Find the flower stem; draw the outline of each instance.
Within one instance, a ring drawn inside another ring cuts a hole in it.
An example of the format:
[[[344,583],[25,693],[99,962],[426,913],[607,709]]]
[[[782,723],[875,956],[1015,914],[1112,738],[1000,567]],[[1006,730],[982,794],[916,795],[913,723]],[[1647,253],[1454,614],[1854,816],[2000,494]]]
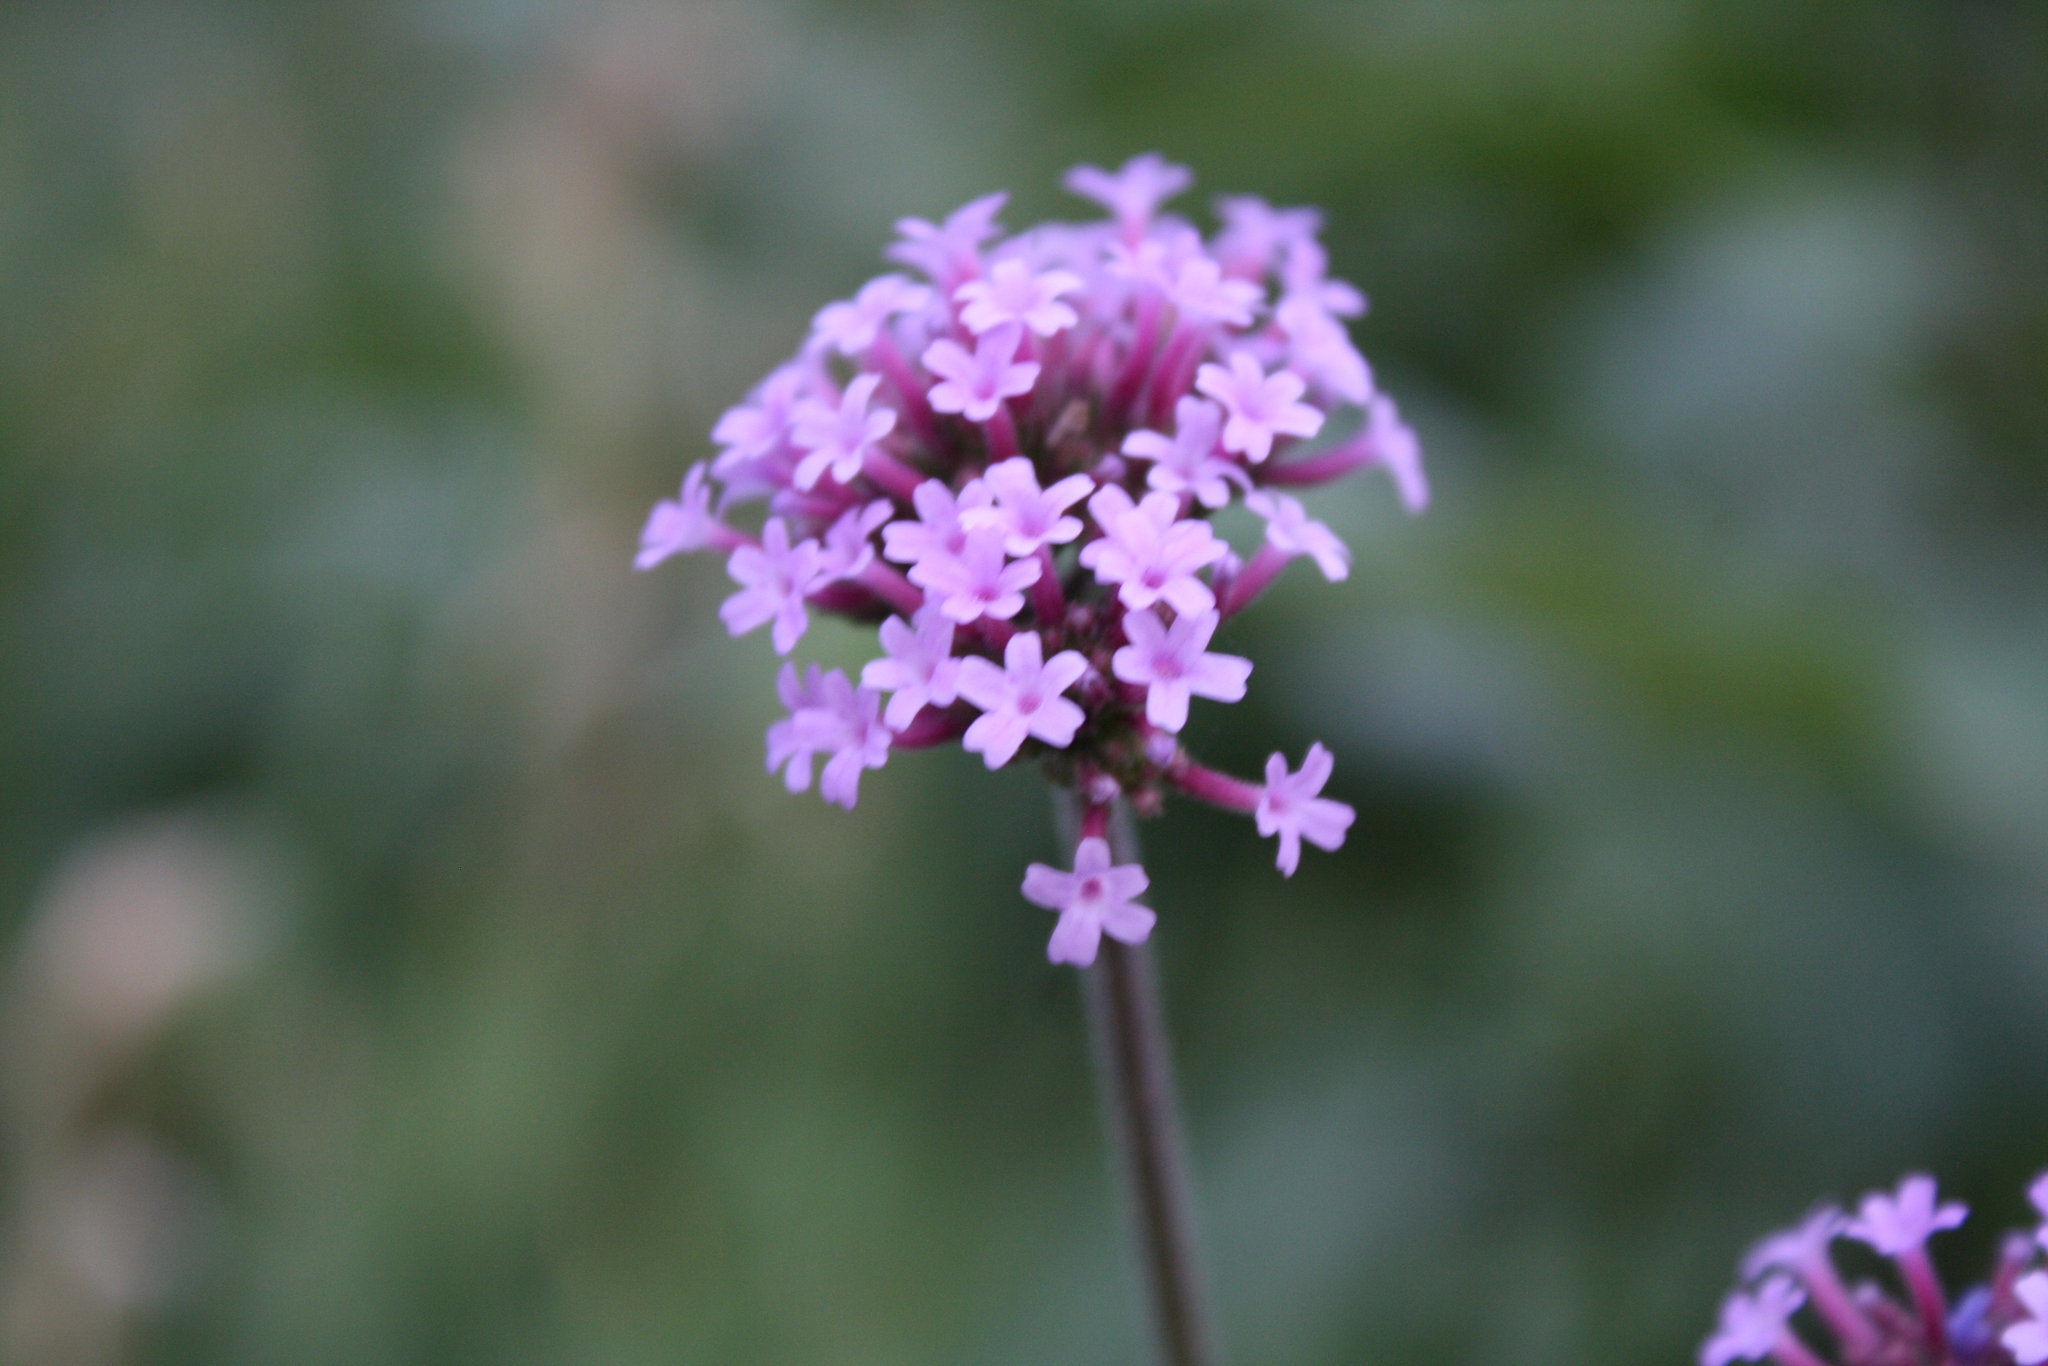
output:
[[[1105,937],[1094,965],[1083,973],[1100,1101],[1124,1173],[1131,1215],[1156,1328],[1161,1366],[1213,1366],[1217,1359],[1197,1258],[1185,1160],[1167,1040],[1149,943],[1131,947]],[[1130,811],[1119,801],[1109,821],[1109,840],[1116,863],[1140,862]],[[1062,832],[1077,828],[1080,814],[1072,794],[1059,793]]]

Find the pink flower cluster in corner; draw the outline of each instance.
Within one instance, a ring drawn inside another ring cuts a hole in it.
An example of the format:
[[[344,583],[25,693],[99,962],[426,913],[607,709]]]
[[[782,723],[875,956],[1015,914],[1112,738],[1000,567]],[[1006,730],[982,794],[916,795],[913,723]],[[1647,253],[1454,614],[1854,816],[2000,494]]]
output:
[[[1938,1201],[1933,1177],[1911,1173],[1893,1191],[1867,1193],[1852,1216],[1830,1204],[1815,1209],[1796,1227],[1767,1236],[1740,1263],[1741,1285],[1723,1301],[1717,1331],[1701,1346],[1699,1366],[1766,1360],[1792,1366],[1969,1366],[2037,1366],[2048,1361],[2048,1270],[2040,1266],[2048,1245],[2048,1173],[2036,1179],[2027,1193],[2041,1221],[2031,1232],[2007,1234],[1990,1280],[1949,1301],[1932,1266],[1925,1245],[1931,1234],[1960,1226],[1968,1212],[1961,1203]],[[1902,1296],[1870,1280],[1845,1283],[1830,1257],[1829,1247],[1838,1237],[1858,1241],[1892,1262]],[[1811,1326],[1834,1340],[1833,1354],[1825,1355],[1812,1344],[1817,1335],[1793,1323],[1802,1308],[1811,1310]]]
[[[880,653],[858,677],[785,665],[779,690],[790,715],[768,731],[768,766],[801,792],[822,755],[825,799],[852,807],[862,771],[882,766],[890,751],[958,741],[994,769],[1023,756],[1082,798],[1084,833],[1070,874],[1033,864],[1024,894],[1061,914],[1048,956],[1087,965],[1103,933],[1135,944],[1151,931],[1141,868],[1111,867],[1102,831],[1108,805],[1121,796],[1149,815],[1172,789],[1252,816],[1291,876],[1303,841],[1335,850],[1354,818],[1350,807],[1320,795],[1334,762],[1318,743],[1296,772],[1276,753],[1260,785],[1202,767],[1178,743],[1194,698],[1231,703],[1245,696],[1251,661],[1208,648],[1220,629],[1298,557],[1334,581],[1349,573],[1350,551],[1289,493],[1371,467],[1385,470],[1410,513],[1428,503],[1418,443],[1355,349],[1343,323],[1366,306],[1356,289],[1327,275],[1317,213],[1228,196],[1210,237],[1161,206],[1192,183],[1188,171],[1148,154],[1113,172],[1077,167],[1066,185],[1109,211],[1106,221],[1044,224],[1009,237],[996,225],[1004,194],[974,200],[939,223],[905,218],[887,255],[922,277],[887,273],[817,313],[804,345],[713,427],[717,455],[686,473],[679,498],[655,505],[634,561],[645,570],[682,551],[719,551],[739,588],[719,610],[733,636],[767,626],[777,654],[794,651],[815,608],[876,626]],[[1265,524],[1260,543],[1243,556],[1215,534],[1209,516],[1239,499]],[[728,520],[747,504],[764,504],[756,530]]]

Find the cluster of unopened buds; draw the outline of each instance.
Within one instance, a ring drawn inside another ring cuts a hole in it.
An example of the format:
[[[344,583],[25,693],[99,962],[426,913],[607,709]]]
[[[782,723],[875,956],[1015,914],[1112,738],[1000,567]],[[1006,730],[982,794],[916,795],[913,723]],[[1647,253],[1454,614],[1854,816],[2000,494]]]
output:
[[[2005,1236],[1991,1278],[1950,1303],[1929,1260],[1925,1243],[1933,1233],[1958,1227],[1968,1214],[1963,1204],[1938,1202],[1934,1178],[1916,1173],[1902,1179],[1894,1193],[1867,1193],[1852,1217],[1833,1205],[1818,1207],[1798,1226],[1766,1237],[1742,1260],[1742,1285],[1723,1301],[1718,1329],[1700,1348],[1699,1366],[1727,1366],[1731,1362],[1771,1360],[1783,1366],[1824,1366],[1828,1360],[1793,1323],[1808,1308],[1813,1325],[1833,1338],[1838,1366],[2035,1366],[2048,1360],[2048,1270],[2041,1267],[2048,1248],[2048,1173],[2036,1179],[2027,1193],[2043,1223]],[[1830,1246],[1838,1237],[1860,1242],[1893,1263],[1903,1300],[1870,1279],[1845,1284],[1830,1255]]]
[[[1197,764],[1178,742],[1194,696],[1229,703],[1245,696],[1250,661],[1208,649],[1219,628],[1300,556],[1334,582],[1348,574],[1349,550],[1287,492],[1372,466],[1386,469],[1410,512],[1428,502],[1418,447],[1340,321],[1365,309],[1359,292],[1327,275],[1317,213],[1244,197],[1219,200],[1220,231],[1209,239],[1159,206],[1192,183],[1187,170],[1144,155],[1115,172],[1075,168],[1067,187],[1109,209],[1107,222],[1046,224],[1002,238],[1000,193],[972,201],[938,224],[905,218],[887,255],[925,277],[885,274],[817,313],[804,346],[715,424],[716,458],[689,469],[678,499],[659,502],[646,523],[635,565],[645,569],[683,550],[723,551],[739,589],[719,610],[733,636],[767,625],[777,654],[794,650],[815,607],[878,626],[881,652],[859,675],[784,664],[777,687],[789,714],[768,729],[767,762],[793,793],[807,788],[822,754],[821,796],[851,809],[861,775],[898,750],[958,741],[993,769],[1024,755],[1079,797],[1083,822],[1071,873],[1032,864],[1023,894],[1060,914],[1048,956],[1085,966],[1104,935],[1140,943],[1153,925],[1140,866],[1113,864],[1105,834],[1110,805],[1120,798],[1150,815],[1170,788],[1252,816],[1261,835],[1279,837],[1278,868],[1291,876],[1303,842],[1336,849],[1355,814],[1321,794],[1334,761],[1317,743],[1296,770],[1275,753],[1257,784]],[[1245,559],[1214,533],[1209,516],[1239,497],[1265,523],[1262,543]],[[726,520],[736,505],[766,501],[758,534]],[[1351,430],[1335,441],[1324,431],[1333,413]]]

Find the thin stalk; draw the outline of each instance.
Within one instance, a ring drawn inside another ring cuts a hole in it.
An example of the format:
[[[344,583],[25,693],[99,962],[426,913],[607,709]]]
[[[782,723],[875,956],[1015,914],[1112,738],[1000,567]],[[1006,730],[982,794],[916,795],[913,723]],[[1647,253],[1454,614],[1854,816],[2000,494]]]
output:
[[[1163,1366],[1215,1366],[1217,1358],[1195,1242],[1183,1144],[1158,987],[1149,944],[1132,947],[1104,937],[1095,963],[1083,973],[1100,1102],[1122,1171]],[[1109,822],[1108,836],[1116,864],[1140,862],[1130,810],[1119,802]],[[1060,813],[1063,832],[1077,830],[1080,815],[1072,795],[1061,793]]]

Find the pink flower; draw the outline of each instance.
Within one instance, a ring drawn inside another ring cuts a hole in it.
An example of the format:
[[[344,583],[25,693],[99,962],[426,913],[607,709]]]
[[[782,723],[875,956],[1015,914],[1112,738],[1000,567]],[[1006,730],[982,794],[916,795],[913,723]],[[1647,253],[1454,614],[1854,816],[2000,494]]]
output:
[[[1279,836],[1279,848],[1276,865],[1285,876],[1291,876],[1298,866],[1301,840],[1305,839],[1328,852],[1342,846],[1346,832],[1355,820],[1355,811],[1346,804],[1318,796],[1331,775],[1334,765],[1332,754],[1319,742],[1312,744],[1298,773],[1290,775],[1283,754],[1271,754],[1266,765],[1266,781],[1253,816],[1261,837]]]
[[[960,313],[961,322],[978,335],[1009,322],[1021,325],[1042,337],[1049,337],[1079,322],[1075,309],[1059,299],[1084,288],[1084,281],[1071,270],[1056,269],[1035,274],[1025,260],[1014,257],[995,262],[984,279],[965,282],[954,291],[953,299],[966,305]]]
[[[1216,201],[1216,211],[1224,226],[1215,243],[1214,252],[1230,274],[1257,279],[1272,271],[1280,254],[1298,242],[1313,239],[1321,227],[1321,214],[1310,208],[1276,209],[1257,196],[1220,196]]]
[[[892,730],[902,731],[925,705],[950,706],[957,698],[961,660],[951,657],[956,625],[935,607],[929,606],[918,612],[910,625],[895,615],[882,622],[879,635],[888,657],[867,662],[861,674],[862,686],[892,693],[883,719]]]
[[[1831,1205],[1824,1205],[1815,1209],[1795,1228],[1774,1233],[1759,1241],[1746,1255],[1741,1264],[1741,1275],[1746,1280],[1752,1280],[1769,1270],[1777,1268],[1799,1271],[1825,1258],[1828,1246],[1842,1231],[1847,1221],[1839,1209]]]
[[[857,578],[874,560],[873,531],[893,515],[894,505],[885,499],[879,499],[849,509],[838,517],[823,536],[819,572],[825,581]]]
[[[1371,449],[1371,461],[1387,469],[1404,507],[1411,515],[1426,510],[1430,500],[1429,486],[1422,466],[1420,445],[1414,431],[1400,418],[1394,400],[1375,394],[1368,405],[1366,437]]]
[[[1232,703],[1243,698],[1252,663],[1242,657],[1204,652],[1221,620],[1216,612],[1178,615],[1170,627],[1162,624],[1156,614],[1148,611],[1126,614],[1123,625],[1130,643],[1115,651],[1111,670],[1120,681],[1147,687],[1146,719],[1161,730],[1178,733],[1186,723],[1191,697],[1195,695]]]
[[[1019,455],[990,466],[982,477],[995,503],[963,513],[963,521],[970,527],[985,526],[1001,530],[1006,553],[1019,557],[1033,555],[1042,546],[1070,543],[1082,533],[1081,519],[1063,514],[1095,489],[1094,479],[1083,473],[1069,476],[1041,491],[1032,461]]]
[[[972,356],[951,339],[938,339],[921,356],[926,369],[942,378],[929,392],[930,405],[940,413],[959,413],[970,421],[983,422],[995,416],[1004,399],[1030,393],[1041,370],[1037,362],[1013,362],[1023,329],[1015,323],[998,326],[979,336]]]
[[[811,344],[819,349],[829,348],[846,355],[856,355],[872,345],[883,323],[896,314],[921,310],[931,303],[932,290],[890,273],[867,282],[853,300],[827,304],[813,319]]]
[[[846,485],[858,476],[868,450],[896,427],[897,414],[886,407],[869,413],[868,407],[881,376],[865,373],[856,376],[846,387],[837,407],[809,399],[799,404],[794,411],[792,429],[794,444],[805,453],[794,468],[793,483],[800,490],[810,490],[828,469],[836,482]]]
[[[1875,1192],[1866,1195],[1860,1203],[1856,1217],[1842,1230],[1846,1236],[1865,1242],[1881,1254],[1895,1256],[1920,1248],[1932,1233],[1960,1226],[1967,1216],[1967,1206],[1957,1202],[1936,1206],[1936,1183],[1932,1177],[1917,1173],[1902,1177],[1894,1197]]]
[[[795,405],[808,392],[814,381],[814,372],[806,365],[791,363],[772,371],[756,390],[751,402],[726,410],[712,430],[712,440],[725,448],[714,465],[713,472],[723,479],[731,466],[758,458],[770,452],[785,439]]]
[[[1189,169],[1168,163],[1155,153],[1131,157],[1113,174],[1090,165],[1077,166],[1067,174],[1064,185],[1075,194],[1096,201],[1111,212],[1127,236],[1134,237],[1144,232],[1159,204],[1185,191],[1194,181]]]
[[[1090,499],[1089,510],[1106,534],[1082,547],[1078,562],[1095,572],[1098,582],[1118,585],[1118,598],[1130,611],[1142,610],[1163,599],[1179,613],[1204,613],[1216,606],[1212,589],[1194,576],[1200,569],[1216,562],[1229,550],[1204,521],[1179,521],[1179,501],[1173,494],[1154,492],[1134,506],[1122,488],[1107,484]]]
[[[1186,395],[1176,402],[1176,432],[1171,438],[1153,430],[1135,430],[1127,435],[1120,450],[1126,455],[1154,463],[1146,478],[1150,489],[1171,493],[1190,493],[1206,507],[1219,509],[1229,501],[1232,487],[1249,483],[1237,463],[1219,454],[1218,436],[1223,414],[1216,404]]]
[[[1143,944],[1157,920],[1153,911],[1134,902],[1148,887],[1148,880],[1140,864],[1112,865],[1108,842],[1091,836],[1080,841],[1071,874],[1042,863],[1029,864],[1022,886],[1023,895],[1033,903],[1060,913],[1048,946],[1048,960],[1087,968],[1095,960],[1103,934],[1129,945]]]
[[[910,580],[937,597],[939,608],[947,617],[963,625],[985,616],[995,620],[1009,620],[1024,607],[1023,590],[1036,583],[1043,569],[1036,558],[1005,562],[1002,533],[994,528],[970,530],[959,555],[931,555],[918,561],[909,571]]]
[[[1225,406],[1229,416],[1221,435],[1225,449],[1242,453],[1253,463],[1263,462],[1271,452],[1274,439],[1279,435],[1314,436],[1321,428],[1324,416],[1316,408],[1298,401],[1307,387],[1300,376],[1283,368],[1268,377],[1250,353],[1239,351],[1230,356],[1230,368],[1204,363],[1197,372],[1196,388]]]
[[[816,752],[827,749],[832,754],[820,778],[820,796],[849,810],[856,805],[859,776],[863,769],[882,767],[889,753],[890,733],[879,721],[880,695],[868,687],[856,690],[841,670],[822,673],[816,664],[810,665],[800,686],[794,665],[785,664],[777,681],[778,694],[791,715],[771,725],[767,733],[767,768],[770,773],[784,767],[785,784],[793,794],[809,787]]]
[[[1313,296],[1298,294],[1286,297],[1276,309],[1275,320],[1287,338],[1289,364],[1319,382],[1330,394],[1351,404],[1364,404],[1372,394],[1373,382],[1369,366],[1354,347],[1345,328]]]
[[[1065,650],[1045,661],[1037,633],[1021,630],[1007,642],[1003,668],[977,655],[962,659],[958,683],[958,694],[984,712],[967,729],[962,742],[967,751],[981,753],[988,769],[996,769],[1012,758],[1028,736],[1060,749],[1068,746],[1085,718],[1082,708],[1061,695],[1087,672],[1087,663],[1077,651]]]
[[[711,489],[707,483],[707,465],[700,461],[691,467],[683,479],[678,500],[663,500],[656,503],[641,533],[639,549],[633,562],[636,569],[643,570],[653,567],[672,555],[712,547],[730,533],[710,510]]]
[[[1702,1347],[1698,1359],[1701,1366],[1726,1366],[1735,1360],[1760,1360],[1775,1351],[1789,1332],[1788,1321],[1806,1298],[1789,1277],[1774,1274],[1752,1292],[1733,1291],[1723,1302],[1718,1330]]]
[[[1198,255],[1181,262],[1168,291],[1168,297],[1184,317],[1192,321],[1220,323],[1243,328],[1251,323],[1254,308],[1261,300],[1263,291],[1248,281],[1225,277],[1221,266],[1207,255]]]
[[[1261,491],[1248,494],[1245,500],[1248,508],[1267,519],[1265,539],[1274,549],[1291,558],[1305,555],[1313,559],[1328,581],[1337,582],[1348,576],[1351,557],[1347,547],[1323,523],[1309,518],[1299,500],[1286,495]]]
[[[994,220],[1007,200],[1007,192],[997,192],[971,201],[948,216],[942,226],[914,216],[900,219],[894,224],[900,240],[885,251],[888,258],[912,265],[941,283],[978,273],[978,246],[997,231]]]
[[[883,527],[885,557],[900,563],[914,564],[933,556],[956,557],[965,549],[969,529],[962,520],[963,513],[988,505],[993,497],[981,479],[970,480],[956,496],[943,481],[932,479],[921,483],[913,492],[912,498],[918,521],[898,520]]]
[[[740,545],[728,559],[728,575],[744,588],[724,601],[718,611],[730,634],[736,637],[773,620],[772,639],[776,653],[787,655],[808,627],[804,598],[824,582],[821,548],[816,540],[806,539],[791,547],[786,523],[779,517],[771,517],[764,526],[761,546]]]
[[[2027,1317],[2006,1328],[1999,1341],[2011,1352],[2018,1366],[2037,1366],[2048,1361],[2048,1272],[2037,1270],[2020,1277],[2013,1287],[2014,1293],[2026,1310]]]

